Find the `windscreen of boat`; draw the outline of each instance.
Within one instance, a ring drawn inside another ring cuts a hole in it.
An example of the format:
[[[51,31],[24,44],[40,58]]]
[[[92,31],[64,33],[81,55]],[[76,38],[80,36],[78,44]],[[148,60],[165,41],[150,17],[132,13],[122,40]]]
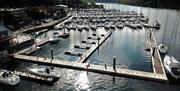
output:
[[[176,75],[180,75],[180,66],[176,67],[171,67],[171,69],[175,76]]]

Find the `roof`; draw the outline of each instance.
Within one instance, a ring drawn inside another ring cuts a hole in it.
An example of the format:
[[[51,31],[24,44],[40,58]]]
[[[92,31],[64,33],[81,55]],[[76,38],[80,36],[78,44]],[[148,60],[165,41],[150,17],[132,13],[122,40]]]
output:
[[[65,5],[59,4],[60,5],[56,5],[56,7],[69,8]]]

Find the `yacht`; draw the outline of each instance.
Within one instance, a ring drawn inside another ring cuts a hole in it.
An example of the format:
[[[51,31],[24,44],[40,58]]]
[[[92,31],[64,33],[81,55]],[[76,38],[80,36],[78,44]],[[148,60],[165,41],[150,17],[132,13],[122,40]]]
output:
[[[20,77],[17,75],[16,75],[9,71],[5,70],[0,70],[0,83],[13,86],[18,84],[20,81]]]
[[[59,37],[66,38],[70,36],[70,34],[68,33],[61,33],[63,34]]]
[[[153,23],[153,24],[152,28],[156,28],[159,29],[161,25],[160,24],[157,20]]]
[[[54,80],[58,80],[60,77],[61,76],[60,73],[55,70],[51,69],[47,67],[41,67],[39,68],[29,68],[29,72],[32,74],[42,77],[47,78],[52,78]]]
[[[170,74],[173,78],[178,79],[180,78],[180,64],[174,57],[166,55],[164,58],[164,62],[163,62],[166,72]]]
[[[117,28],[122,29],[124,28],[124,25],[121,23],[120,23],[116,25]]]
[[[50,39],[49,37],[49,42],[52,43],[58,42],[59,40],[60,35],[59,34],[56,30],[55,32],[54,30],[53,35]]]

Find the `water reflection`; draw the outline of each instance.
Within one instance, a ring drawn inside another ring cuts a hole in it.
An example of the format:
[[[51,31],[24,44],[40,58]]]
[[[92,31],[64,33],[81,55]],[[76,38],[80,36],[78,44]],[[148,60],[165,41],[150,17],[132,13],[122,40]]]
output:
[[[89,76],[88,78],[88,73],[87,72],[83,72],[79,74],[78,75],[75,79],[76,81],[76,83],[74,84],[77,91],[84,90],[90,91],[90,89],[89,89],[91,85],[90,86]]]

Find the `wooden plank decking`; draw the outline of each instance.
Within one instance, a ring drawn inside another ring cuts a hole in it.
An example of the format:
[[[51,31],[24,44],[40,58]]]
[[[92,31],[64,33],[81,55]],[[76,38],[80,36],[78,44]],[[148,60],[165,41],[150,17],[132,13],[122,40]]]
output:
[[[148,41],[151,52],[152,64],[154,73],[158,74],[162,74],[166,76],[166,74],[163,66],[161,57],[158,48],[157,50],[157,45],[155,37],[153,32],[151,31],[153,30],[149,30],[149,35],[147,36],[150,36],[150,34],[151,32],[151,38],[149,37],[149,38]],[[154,56],[153,53],[153,48],[155,48],[154,51]]]

